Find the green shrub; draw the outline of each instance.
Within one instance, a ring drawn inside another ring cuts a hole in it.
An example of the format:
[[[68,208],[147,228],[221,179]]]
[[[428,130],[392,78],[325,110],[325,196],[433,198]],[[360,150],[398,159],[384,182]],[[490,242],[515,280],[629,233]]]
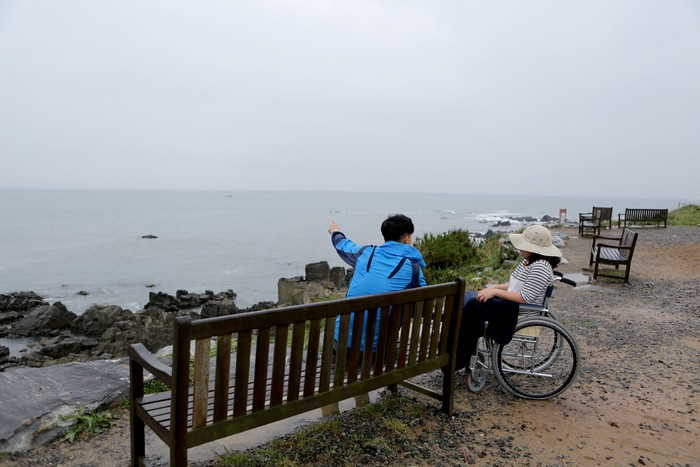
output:
[[[669,215],[669,223],[672,225],[700,225],[700,205],[687,205],[670,212]]]
[[[503,259],[515,259],[517,252],[511,248],[505,250],[501,243],[501,235],[495,235],[484,242],[479,246],[474,246],[469,237],[468,230],[453,230],[448,232],[439,234],[428,234],[417,240],[416,245],[423,255],[427,264],[424,273],[429,284],[436,284],[452,281],[458,278],[463,278],[467,283],[468,288],[475,289],[481,288],[488,282],[506,282],[513,266],[503,264]]]
[[[427,264],[434,269],[440,269],[453,268],[469,262],[476,256],[476,249],[471,240],[468,231],[464,230],[453,230],[445,233],[435,234],[427,234],[423,237],[418,239],[415,244],[416,248],[420,250]]]

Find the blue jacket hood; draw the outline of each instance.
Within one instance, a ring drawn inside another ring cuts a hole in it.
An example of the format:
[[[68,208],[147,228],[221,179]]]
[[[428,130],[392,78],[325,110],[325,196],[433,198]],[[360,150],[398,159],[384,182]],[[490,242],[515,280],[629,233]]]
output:
[[[426,264],[420,251],[413,246],[394,241],[388,241],[376,248],[381,249],[385,254],[400,257],[407,257],[417,262],[421,267],[425,267]]]

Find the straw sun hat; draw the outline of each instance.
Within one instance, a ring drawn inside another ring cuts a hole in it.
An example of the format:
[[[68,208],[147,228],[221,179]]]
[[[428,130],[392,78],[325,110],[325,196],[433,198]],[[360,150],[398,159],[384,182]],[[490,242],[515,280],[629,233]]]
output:
[[[526,228],[522,234],[509,234],[510,241],[516,249],[538,254],[545,256],[560,257],[562,256],[561,252],[557,247],[553,245],[550,231],[546,227],[539,225],[533,225]]]

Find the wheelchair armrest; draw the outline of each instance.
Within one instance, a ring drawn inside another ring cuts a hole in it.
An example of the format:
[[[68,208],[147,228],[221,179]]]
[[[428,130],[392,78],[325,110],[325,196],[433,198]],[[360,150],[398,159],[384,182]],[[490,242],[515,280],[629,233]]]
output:
[[[545,310],[546,310],[546,308],[542,306],[537,305],[525,304],[520,304],[519,307],[519,312],[523,313],[526,312],[541,312]]]

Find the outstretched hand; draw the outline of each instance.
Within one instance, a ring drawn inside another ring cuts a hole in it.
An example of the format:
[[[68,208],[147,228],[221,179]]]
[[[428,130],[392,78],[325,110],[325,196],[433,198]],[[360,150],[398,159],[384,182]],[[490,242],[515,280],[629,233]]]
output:
[[[341,230],[339,225],[334,221],[332,220],[328,230],[329,235],[331,233],[336,232]]]

